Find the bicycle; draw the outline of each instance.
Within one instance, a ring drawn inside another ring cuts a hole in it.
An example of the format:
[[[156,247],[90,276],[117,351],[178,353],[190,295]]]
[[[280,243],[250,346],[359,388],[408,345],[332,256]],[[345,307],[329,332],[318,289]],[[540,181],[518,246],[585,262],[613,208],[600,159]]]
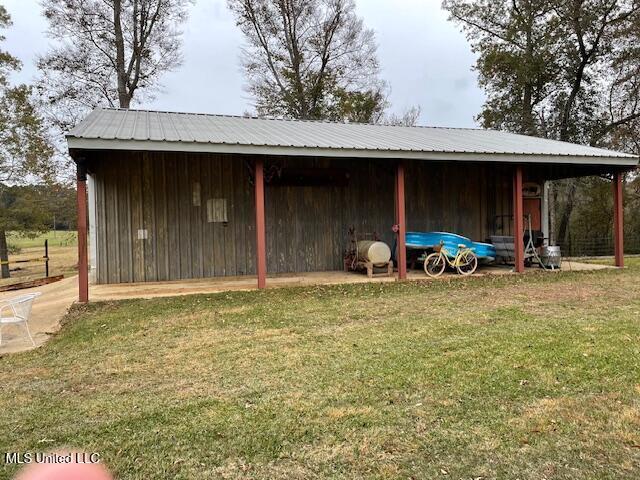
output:
[[[443,273],[448,263],[451,268],[455,268],[459,274],[465,276],[473,274],[476,270],[478,265],[478,259],[472,249],[463,244],[459,244],[457,253],[451,261],[449,253],[444,246],[444,242],[442,240],[439,246],[434,248],[435,252],[426,257],[424,263],[424,270],[427,275],[431,277],[438,277]]]

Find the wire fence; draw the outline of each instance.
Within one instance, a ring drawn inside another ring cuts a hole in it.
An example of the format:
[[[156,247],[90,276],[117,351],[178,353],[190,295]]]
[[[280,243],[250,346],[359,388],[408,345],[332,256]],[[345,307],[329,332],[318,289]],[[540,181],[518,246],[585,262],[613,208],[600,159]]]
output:
[[[556,242],[561,248],[562,256],[567,257],[609,256],[614,255],[614,244],[612,236],[575,236],[570,235],[566,242]],[[640,254],[640,235],[626,235],[624,239],[624,250],[625,254]]]

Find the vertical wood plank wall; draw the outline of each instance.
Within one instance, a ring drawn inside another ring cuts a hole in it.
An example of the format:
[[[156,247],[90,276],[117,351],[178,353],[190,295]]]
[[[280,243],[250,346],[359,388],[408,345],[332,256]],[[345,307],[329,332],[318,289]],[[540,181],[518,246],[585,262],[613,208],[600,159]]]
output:
[[[255,274],[255,220],[249,159],[241,156],[152,152],[105,152],[94,155],[91,169],[96,185],[98,253],[97,283],[142,282]],[[394,220],[394,162],[389,160],[298,158],[268,158],[264,167],[275,164],[280,167],[344,169],[350,178],[345,186],[276,186],[267,184],[265,195],[267,246],[267,268],[269,273],[341,270],[343,253],[347,245],[347,229],[352,226],[360,232],[375,232],[392,247],[394,238],[391,230]],[[442,230],[456,232],[480,241],[492,234],[511,234],[511,172],[507,166],[413,161],[407,163],[406,178],[407,227],[409,231]],[[209,223],[207,215],[207,199],[226,198],[228,223]],[[193,190],[197,181],[200,191],[199,205],[194,205]],[[147,239],[138,239],[138,230],[147,230]]]
[[[109,152],[95,155],[92,164],[92,172],[96,181],[97,237],[98,248],[97,283],[112,283],[156,281],[253,274],[255,270],[253,255],[255,248],[253,201],[249,171],[243,158],[195,154],[165,153]],[[225,198],[227,202],[228,220],[227,224],[207,222],[207,202],[208,198]],[[194,205],[193,185],[196,181],[200,186],[199,206]],[[147,239],[138,239],[138,230],[147,230]]]
[[[353,225],[358,232],[375,232],[390,245],[394,239],[391,230],[393,223],[393,188],[394,168],[393,163],[385,165],[361,160],[299,159],[285,158],[278,163],[283,167],[326,168],[341,168],[348,172],[349,180],[346,186],[266,186],[267,272],[296,272],[338,270],[342,268],[343,253],[347,246],[348,228]]]
[[[504,235],[512,235],[512,170],[510,165],[443,163],[434,163],[415,161],[409,163],[405,175],[406,189],[407,231],[445,231],[457,233],[470,238],[475,241],[485,241],[491,234]]]

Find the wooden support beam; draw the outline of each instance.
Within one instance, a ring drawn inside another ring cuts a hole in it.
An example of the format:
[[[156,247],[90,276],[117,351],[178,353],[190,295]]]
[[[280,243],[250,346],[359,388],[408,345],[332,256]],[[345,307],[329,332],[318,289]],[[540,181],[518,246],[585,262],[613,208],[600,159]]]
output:
[[[85,303],[89,302],[88,281],[87,228],[87,197],[86,182],[87,174],[86,167],[81,161],[77,161],[77,213],[78,257],[79,291],[79,303]]]
[[[513,204],[514,226],[514,244],[515,270],[518,274],[524,272],[524,233],[523,194],[522,190],[523,182],[523,170],[521,165],[517,165],[514,170],[513,183]]]
[[[398,268],[398,277],[401,281],[407,278],[406,241],[406,229],[405,206],[405,168],[404,164],[401,160],[397,165],[396,176],[396,186],[395,190],[396,194],[396,223],[398,226],[397,256]]]
[[[614,202],[614,243],[615,265],[620,268],[624,267],[624,224],[623,215],[624,211],[623,200],[623,177],[624,173],[620,172],[616,172],[613,176],[612,186]]]
[[[255,203],[256,225],[256,267],[258,288],[262,289],[266,287],[266,239],[265,216],[264,183],[264,161],[261,157],[257,157],[255,161],[255,179],[254,183],[255,189]]]

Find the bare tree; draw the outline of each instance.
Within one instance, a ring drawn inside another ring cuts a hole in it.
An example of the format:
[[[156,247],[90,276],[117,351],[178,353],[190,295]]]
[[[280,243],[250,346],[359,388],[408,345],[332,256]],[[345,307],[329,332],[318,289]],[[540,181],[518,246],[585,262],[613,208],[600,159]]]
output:
[[[401,126],[416,126],[416,125],[421,113],[421,108],[418,106],[412,106],[400,114],[391,114],[384,118],[383,123],[390,125]]]
[[[254,96],[258,115],[304,119],[326,119],[368,122],[379,120],[386,105],[385,85],[378,77],[379,69],[374,32],[364,26],[362,19],[356,16],[354,0],[228,0],[228,4],[245,36],[247,44],[243,51],[243,65],[248,81],[248,91]]]
[[[37,62],[42,75],[39,85],[40,92],[55,113],[63,128],[69,128],[89,109],[99,106],[129,108],[135,98],[153,94],[158,89],[161,76],[179,66],[181,62],[181,34],[180,27],[186,18],[189,0],[43,0],[44,14],[49,23],[49,35],[55,42],[54,47]]]

